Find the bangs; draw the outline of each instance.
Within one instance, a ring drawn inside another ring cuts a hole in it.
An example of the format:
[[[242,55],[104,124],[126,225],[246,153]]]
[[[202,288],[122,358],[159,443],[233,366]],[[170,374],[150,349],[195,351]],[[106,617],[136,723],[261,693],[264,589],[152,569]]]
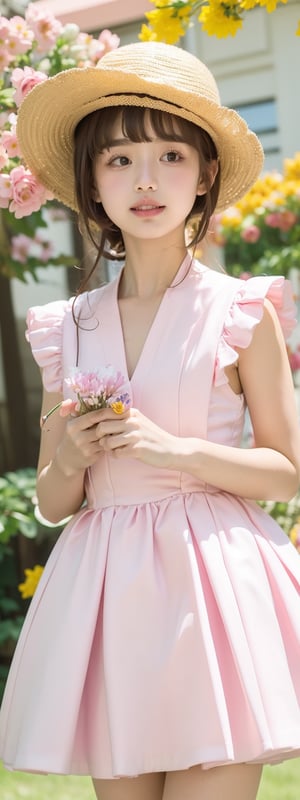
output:
[[[153,135],[159,139],[173,141],[183,141],[189,144],[193,142],[199,141],[199,128],[193,126],[195,129],[191,136],[191,123],[184,119],[160,110],[151,108],[131,107],[126,107],[121,108],[121,121],[123,134],[133,142],[140,142],[151,141]]]
[[[149,142],[155,137],[162,140],[184,142],[198,149],[204,132],[207,137],[207,133],[194,124],[178,116],[156,109],[137,106],[119,106],[117,107],[109,107],[93,112],[85,117],[77,126],[75,137],[76,139],[84,127],[84,136],[88,153],[91,159],[106,149],[110,147],[115,137],[114,134],[116,123],[120,121],[123,135],[133,143]]]

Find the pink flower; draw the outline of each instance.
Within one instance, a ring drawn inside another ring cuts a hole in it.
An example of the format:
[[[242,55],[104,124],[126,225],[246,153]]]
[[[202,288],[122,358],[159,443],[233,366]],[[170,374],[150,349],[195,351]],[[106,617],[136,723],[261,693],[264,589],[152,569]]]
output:
[[[118,395],[118,391],[125,382],[124,378],[119,371],[114,370],[112,366],[108,365],[100,370],[89,372],[84,372],[77,370],[72,377],[65,379],[65,383],[77,396],[77,400],[69,398],[55,405],[47,414],[42,417],[41,424],[44,425],[48,418],[58,409],[61,416],[65,417],[73,413],[80,414],[85,414],[91,411],[110,407],[117,415],[124,413],[130,406],[130,399],[127,392]]]
[[[16,90],[14,97],[16,105],[19,106],[24,98],[34,86],[48,79],[45,73],[37,71],[30,67],[26,66],[24,69],[19,68],[15,68],[12,72],[11,82]]]
[[[5,148],[1,142],[0,147],[0,170],[7,165],[9,158],[7,150]]]
[[[37,49],[40,54],[48,51],[55,45],[56,41],[63,31],[63,27],[59,20],[55,18],[53,14],[46,10],[36,8],[34,3],[30,3],[26,11],[25,16],[26,21],[34,33],[34,37],[38,45]]]
[[[104,29],[100,34],[97,41],[94,38],[93,43],[94,47],[92,51],[91,55],[94,61],[98,61],[108,52],[119,47],[120,39],[116,34],[113,34],[109,29]]]
[[[50,242],[45,240],[42,240],[37,237],[36,236],[35,240],[40,246],[38,256],[42,263],[48,263],[51,259],[54,253],[54,248],[53,243]]]
[[[11,255],[14,260],[22,263],[26,263],[29,255],[30,250],[32,246],[32,239],[24,234],[18,234],[20,235],[13,236],[11,240]]]
[[[274,212],[267,215],[266,214],[265,221],[266,225],[273,228],[279,228],[280,226],[280,213],[278,212]]]
[[[22,165],[12,169],[10,175],[12,183],[12,200],[8,209],[14,213],[16,218],[22,218],[31,214],[35,211],[38,211],[46,201],[53,198],[53,195],[45,189],[32,174],[31,172]]]
[[[273,228],[277,228],[283,231],[287,231],[291,229],[297,220],[297,216],[294,212],[287,210],[280,212],[274,212],[266,216],[265,219],[266,224]]]
[[[118,47],[120,43],[120,39],[118,35],[114,34],[108,29],[103,29],[105,30],[102,30],[98,38],[98,39],[104,47],[105,47],[106,51],[110,51],[114,49],[119,48]]]
[[[8,51],[7,45],[3,43],[0,42],[0,72],[4,72],[4,71],[9,65],[13,58],[13,57]]]
[[[4,43],[7,38],[9,33],[10,28],[10,24],[8,19],[4,16],[0,16],[0,41]]]
[[[260,237],[261,236],[261,232],[258,226],[254,225],[250,225],[241,232],[241,237],[245,242],[250,243],[256,243]]]
[[[9,51],[14,56],[26,53],[31,48],[34,37],[33,31],[28,27],[24,19],[19,16],[14,16],[9,21],[8,41],[7,46]]]
[[[12,198],[12,186],[11,175],[7,173],[2,173],[0,176],[0,208],[8,208],[9,202]]]
[[[66,383],[77,396],[78,402],[75,409],[79,413],[85,413],[91,410],[103,408],[110,406],[118,413],[122,413],[130,404],[128,393],[118,394],[125,380],[122,374],[114,369],[110,364],[100,370],[92,372],[86,372],[76,371],[72,377],[66,379]]]
[[[281,212],[280,217],[281,217],[279,226],[282,231],[289,231],[295,224],[297,220],[297,215],[293,212],[289,210],[284,210],[286,211]]]
[[[7,153],[10,158],[20,157],[21,155],[18,143],[16,132],[16,128],[14,127],[10,130],[4,130],[1,137],[1,141],[2,145],[6,148]]]
[[[84,398],[95,398],[101,395],[103,399],[107,399],[116,394],[124,382],[124,378],[119,371],[117,372],[109,365],[101,369],[101,374],[99,371],[91,372],[85,372],[77,371],[73,377],[66,379],[66,383],[72,389],[75,394],[79,394]]]

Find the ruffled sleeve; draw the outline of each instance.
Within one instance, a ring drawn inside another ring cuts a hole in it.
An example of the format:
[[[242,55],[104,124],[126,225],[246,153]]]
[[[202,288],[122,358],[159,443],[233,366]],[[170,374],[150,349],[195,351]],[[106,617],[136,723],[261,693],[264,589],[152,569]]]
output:
[[[276,277],[258,276],[240,282],[235,298],[226,316],[223,331],[218,346],[215,370],[215,385],[219,386],[229,381],[223,369],[239,360],[235,348],[247,348],[251,342],[254,330],[263,317],[264,302],[266,298],[274,305],[285,339],[287,340],[297,324],[296,313],[296,307],[294,302],[291,283],[280,276]]]
[[[63,301],[55,301],[42,306],[31,307],[28,311],[26,320],[27,324],[27,329],[25,335],[27,340],[30,344],[33,356],[38,365],[42,370],[43,383],[46,390],[50,392],[62,392],[63,380],[62,357],[62,347],[63,325],[65,315],[70,307],[70,301],[61,300]]]

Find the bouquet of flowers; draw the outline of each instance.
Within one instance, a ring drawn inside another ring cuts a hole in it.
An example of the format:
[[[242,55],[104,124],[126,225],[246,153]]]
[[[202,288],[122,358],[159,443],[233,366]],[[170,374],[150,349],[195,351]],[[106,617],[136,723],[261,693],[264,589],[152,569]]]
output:
[[[69,399],[63,400],[51,409],[42,419],[42,426],[53,413],[59,408],[61,416],[67,416],[70,414],[81,415],[92,411],[109,407],[117,414],[123,414],[130,406],[130,398],[127,392],[120,393],[121,388],[124,384],[125,380],[122,374],[114,369],[110,364],[99,370],[89,372],[75,371],[70,378],[65,379],[66,385],[70,388],[71,392],[77,396],[77,400]]]

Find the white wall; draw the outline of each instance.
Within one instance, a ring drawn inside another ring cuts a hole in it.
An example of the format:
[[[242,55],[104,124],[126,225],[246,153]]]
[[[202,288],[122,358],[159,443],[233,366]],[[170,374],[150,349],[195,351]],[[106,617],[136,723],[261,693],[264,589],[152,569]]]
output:
[[[37,305],[66,297],[68,293],[66,278],[66,270],[62,267],[50,267],[42,267],[38,272],[38,283],[29,275],[26,284],[16,279],[12,279],[12,288],[15,312],[17,317],[23,317],[28,307],[32,305]],[[53,255],[63,254],[66,255],[72,255],[73,251],[73,243],[70,223],[66,220],[59,220],[53,221],[45,209],[44,214],[48,227],[41,230],[43,237],[52,242],[54,249]]]
[[[196,23],[188,34],[185,46],[196,53],[211,69],[217,81],[220,90],[221,100],[224,105],[233,106],[248,102],[254,102],[274,96],[277,104],[278,132],[270,135],[266,141],[279,147],[280,153],[266,158],[265,169],[281,168],[283,157],[292,157],[296,151],[300,150],[300,114],[299,91],[300,59],[300,39],[295,34],[300,16],[300,0],[290,0],[289,4],[280,6],[272,14],[267,14],[264,8],[258,8],[246,13],[243,28],[233,37],[219,39],[206,35]]]

